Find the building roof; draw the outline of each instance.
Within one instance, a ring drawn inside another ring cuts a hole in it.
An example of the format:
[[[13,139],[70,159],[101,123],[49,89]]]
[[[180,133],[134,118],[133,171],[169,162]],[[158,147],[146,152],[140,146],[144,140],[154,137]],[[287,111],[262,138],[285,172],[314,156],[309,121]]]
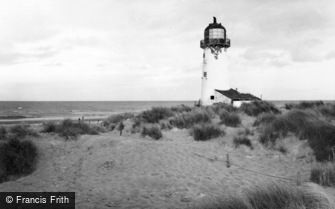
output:
[[[214,90],[229,98],[235,101],[239,101],[243,100],[244,101],[248,101],[261,100],[261,99],[251,94],[247,93],[241,93],[236,90],[232,89],[226,90],[220,90],[216,89]]]

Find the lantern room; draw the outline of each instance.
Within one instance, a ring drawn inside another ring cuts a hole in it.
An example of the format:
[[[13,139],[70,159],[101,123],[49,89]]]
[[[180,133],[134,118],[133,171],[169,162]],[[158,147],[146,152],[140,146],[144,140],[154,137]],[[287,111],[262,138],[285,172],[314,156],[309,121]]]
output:
[[[225,49],[230,47],[230,39],[227,38],[226,33],[226,29],[220,24],[222,23],[217,23],[216,17],[213,17],[213,23],[211,23],[205,28],[204,35],[204,40],[201,40],[200,45],[200,47],[204,49],[207,48],[223,48]]]

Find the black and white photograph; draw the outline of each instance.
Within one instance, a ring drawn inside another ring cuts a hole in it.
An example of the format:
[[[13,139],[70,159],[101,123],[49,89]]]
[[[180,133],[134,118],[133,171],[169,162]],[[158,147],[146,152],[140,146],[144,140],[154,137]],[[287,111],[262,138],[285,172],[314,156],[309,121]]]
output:
[[[35,209],[260,209],[335,209],[335,1],[330,0],[28,0],[0,0],[0,209],[26,208]]]

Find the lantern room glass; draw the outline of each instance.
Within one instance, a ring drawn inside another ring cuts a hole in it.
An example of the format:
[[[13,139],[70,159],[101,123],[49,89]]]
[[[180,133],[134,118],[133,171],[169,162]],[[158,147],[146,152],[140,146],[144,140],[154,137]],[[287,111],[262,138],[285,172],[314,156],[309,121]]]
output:
[[[224,39],[224,29],[218,28],[214,28],[216,29],[210,29],[209,32],[209,39]]]

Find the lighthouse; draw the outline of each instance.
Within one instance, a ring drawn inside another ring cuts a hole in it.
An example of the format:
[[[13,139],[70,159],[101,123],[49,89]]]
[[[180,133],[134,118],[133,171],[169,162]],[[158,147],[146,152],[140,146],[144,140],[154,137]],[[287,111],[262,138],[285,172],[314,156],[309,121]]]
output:
[[[203,59],[201,89],[201,94],[200,105],[212,105],[215,101],[215,89],[230,89],[228,74],[226,54],[227,50],[230,46],[230,39],[228,39],[225,27],[223,27],[221,23],[217,23],[216,17],[213,17],[213,23],[211,23],[205,28],[204,33],[204,39],[200,41],[200,46],[203,50]]]

